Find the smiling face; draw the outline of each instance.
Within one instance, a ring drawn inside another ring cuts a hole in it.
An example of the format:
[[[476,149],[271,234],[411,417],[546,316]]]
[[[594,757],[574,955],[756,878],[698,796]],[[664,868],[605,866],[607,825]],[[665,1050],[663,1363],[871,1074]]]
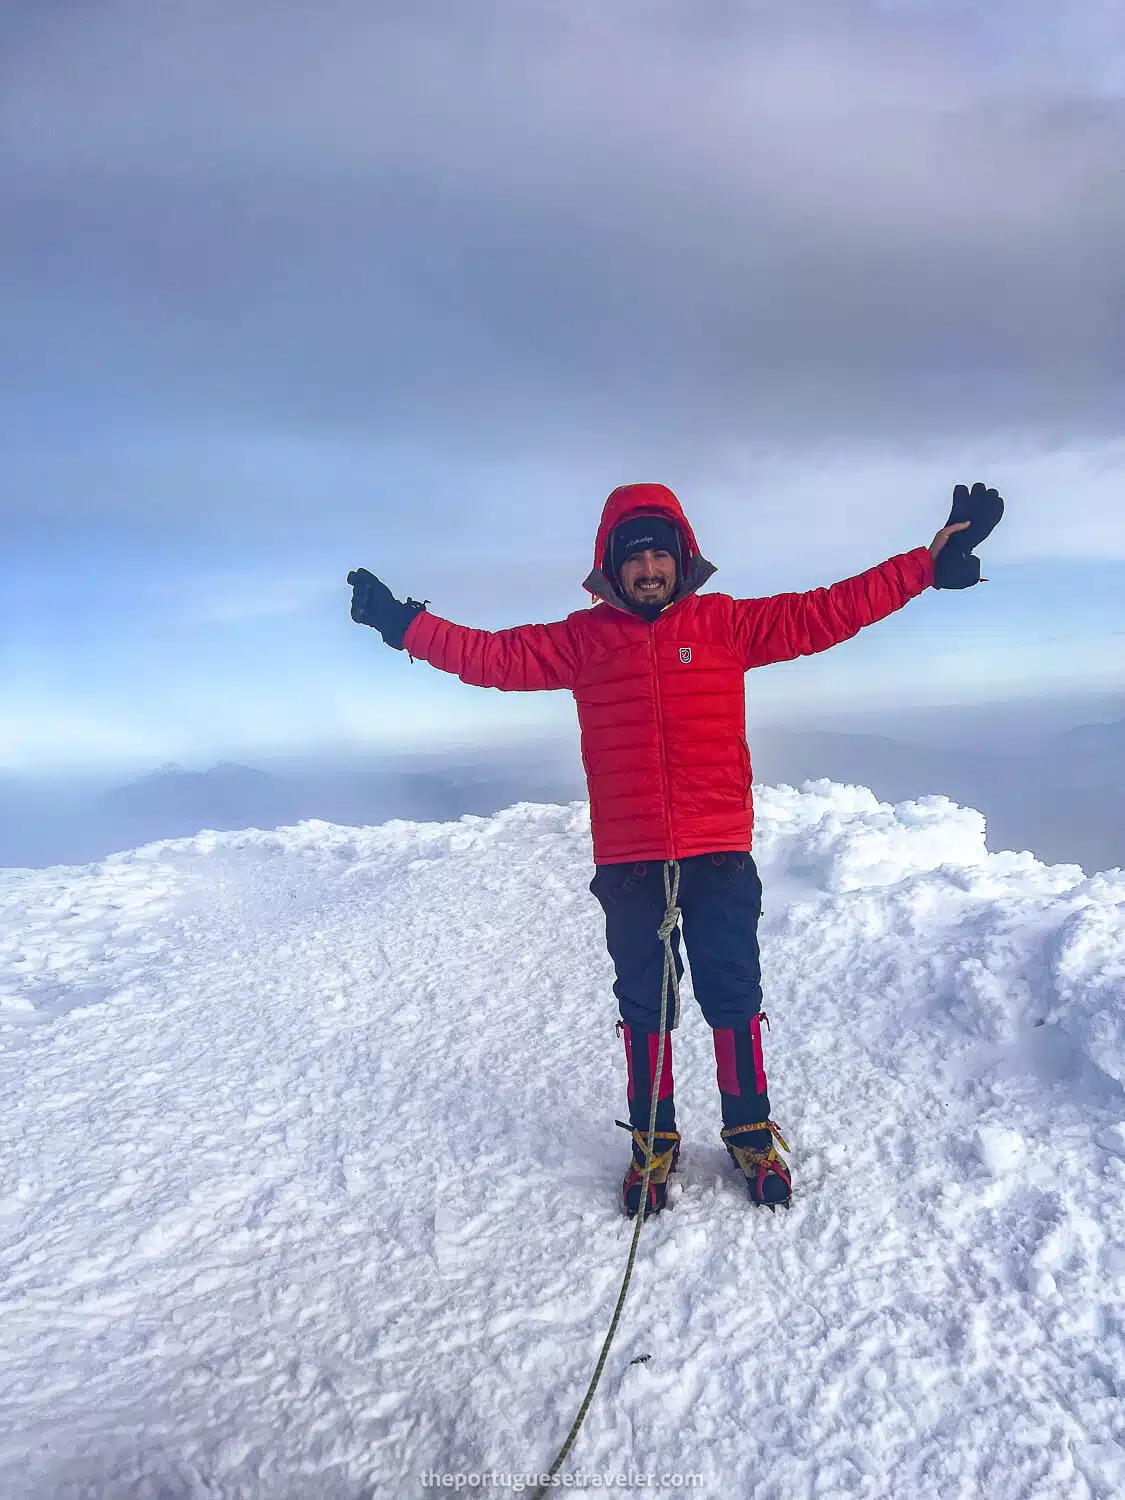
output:
[[[650,549],[633,555],[620,565],[619,576],[622,591],[631,602],[649,605],[670,603],[676,584],[676,562],[671,553],[658,549]]]

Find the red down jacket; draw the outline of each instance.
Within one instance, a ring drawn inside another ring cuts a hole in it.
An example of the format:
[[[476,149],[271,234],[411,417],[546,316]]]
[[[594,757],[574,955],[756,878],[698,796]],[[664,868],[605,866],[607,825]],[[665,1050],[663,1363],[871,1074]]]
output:
[[[576,699],[590,800],[595,863],[662,860],[751,847],[753,818],[751,762],[746,737],[744,674],[748,669],[823,651],[899,609],[933,582],[932,555],[924,545],[827,589],[744,600],[696,591],[713,574],[673,493],[659,484],[621,486],[608,497],[598,531],[593,570],[583,585],[600,601],[555,623],[525,625],[493,632],[459,626],[428,612],[420,612],[405,633],[406,651],[471,684],[509,691],[570,690]],[[674,598],[652,624],[631,611],[605,566],[609,534],[627,516],[637,512],[664,514],[681,529],[683,565]]]

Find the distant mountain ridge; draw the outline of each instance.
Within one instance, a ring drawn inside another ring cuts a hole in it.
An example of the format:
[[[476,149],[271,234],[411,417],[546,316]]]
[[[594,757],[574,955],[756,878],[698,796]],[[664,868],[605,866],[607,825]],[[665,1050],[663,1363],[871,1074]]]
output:
[[[1125,719],[1116,721],[1084,725],[1065,731],[1056,737],[1059,743],[1067,749],[1079,748],[1090,751],[1115,752],[1125,759]]]
[[[133,782],[109,789],[100,796],[99,803],[122,828],[137,827],[137,831],[160,827],[159,837],[189,836],[204,827],[223,829],[260,825],[264,817],[268,826],[276,826],[287,799],[285,784],[261,769],[222,760],[205,771],[192,771],[170,762]]]
[[[0,865],[80,863],[156,840],[253,827],[270,829],[312,818],[348,825],[367,825],[398,818],[414,821],[447,821],[468,813],[488,815],[519,801],[566,803],[586,794],[575,744],[554,741],[514,750],[374,759],[369,767],[330,765],[266,770],[229,760],[195,771],[172,762],[108,791],[65,794],[30,789],[17,778],[0,778]],[[749,736],[757,782],[798,785],[821,778],[868,787],[891,804],[938,792],[986,814],[990,849],[1028,849],[1050,863],[1078,863],[1089,871],[1125,866],[1125,718],[1042,736],[1025,750],[992,751],[911,744],[890,735],[813,730],[754,729]]]

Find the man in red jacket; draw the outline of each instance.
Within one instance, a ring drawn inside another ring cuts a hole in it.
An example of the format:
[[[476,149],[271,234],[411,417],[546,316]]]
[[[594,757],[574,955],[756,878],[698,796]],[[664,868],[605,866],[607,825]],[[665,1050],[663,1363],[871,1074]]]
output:
[[[639,1211],[653,1090],[658,1100],[646,1214],[662,1209],[681,1140],[675,1127],[671,1038],[666,1035],[659,1079],[656,1073],[664,972],[665,865],[679,862],[679,907],[696,997],[713,1032],[723,1122],[722,1139],[744,1174],[752,1201],[771,1206],[790,1201],[792,1177],[776,1145],[788,1150],[770,1113],[761,1037],[761,983],[757,932],[762,888],[751,853],[753,817],[751,762],[746,737],[744,675],[749,669],[825,650],[904,606],[929,586],[965,588],[980,579],[972,549],[997,523],[1004,505],[993,489],[956,487],[951,519],[932,542],[827,589],[748,600],[699,592],[713,573],[673,492],[659,484],[633,484],[617,488],[605,503],[586,587],[597,602],[561,621],[487,632],[444,621],[411,599],[402,604],[366,569],[351,573],[353,620],[378,628],[387,643],[475,685],[512,691],[569,690],[576,698],[590,799],[595,875],[590,887],[604,909],[627,1063],[632,1159],[622,1186],[626,1213]],[[682,973],[678,928],[672,937],[675,966]]]

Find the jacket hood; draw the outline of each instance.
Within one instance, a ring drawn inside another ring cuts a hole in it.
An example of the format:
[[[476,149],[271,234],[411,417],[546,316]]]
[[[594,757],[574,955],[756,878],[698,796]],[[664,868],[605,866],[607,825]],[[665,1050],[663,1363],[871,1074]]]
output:
[[[717,569],[701,555],[693,531],[675,494],[664,485],[651,483],[621,485],[609,495],[604,505],[595,543],[593,568],[582,586],[594,596],[634,614],[639,612],[620,590],[609,565],[608,550],[611,533],[626,518],[635,514],[660,515],[676,525],[681,537],[681,567],[671,605],[695,592]]]

